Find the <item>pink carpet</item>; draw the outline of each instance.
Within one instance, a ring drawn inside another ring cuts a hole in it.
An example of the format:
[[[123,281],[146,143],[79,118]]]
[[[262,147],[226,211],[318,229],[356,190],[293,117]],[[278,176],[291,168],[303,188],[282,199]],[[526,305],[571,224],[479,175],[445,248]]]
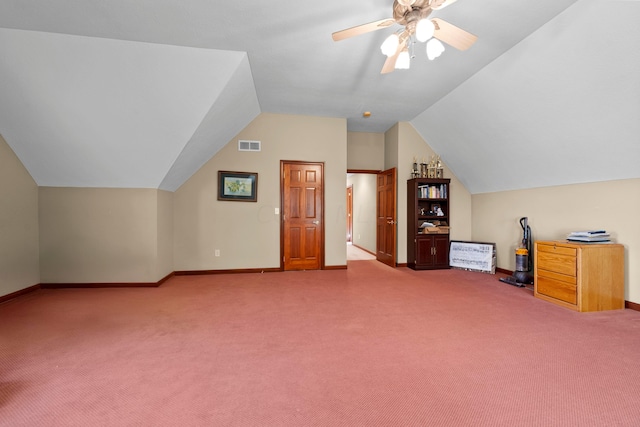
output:
[[[640,312],[625,310],[596,313],[577,313],[534,298],[531,291],[500,283],[495,275],[452,270],[414,272],[403,267],[395,270],[374,261],[349,261],[349,270],[174,277],[159,288],[42,290],[0,305],[0,426],[622,426],[640,426]]]

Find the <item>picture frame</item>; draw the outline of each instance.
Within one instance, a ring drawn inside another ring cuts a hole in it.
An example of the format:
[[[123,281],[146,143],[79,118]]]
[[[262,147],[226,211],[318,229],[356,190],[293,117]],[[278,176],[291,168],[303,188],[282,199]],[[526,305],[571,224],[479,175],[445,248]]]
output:
[[[440,209],[441,205],[437,203],[433,203],[432,205],[431,203],[430,211],[434,214]]]
[[[258,173],[246,172],[218,171],[218,195],[217,199],[221,201],[235,201],[256,202],[257,200]]]

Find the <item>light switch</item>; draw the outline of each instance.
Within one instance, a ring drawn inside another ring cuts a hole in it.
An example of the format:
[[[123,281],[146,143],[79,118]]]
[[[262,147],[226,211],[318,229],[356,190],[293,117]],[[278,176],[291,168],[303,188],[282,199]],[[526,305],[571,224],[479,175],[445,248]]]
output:
[[[280,209],[276,207],[274,210],[274,214],[278,215],[280,213]]]

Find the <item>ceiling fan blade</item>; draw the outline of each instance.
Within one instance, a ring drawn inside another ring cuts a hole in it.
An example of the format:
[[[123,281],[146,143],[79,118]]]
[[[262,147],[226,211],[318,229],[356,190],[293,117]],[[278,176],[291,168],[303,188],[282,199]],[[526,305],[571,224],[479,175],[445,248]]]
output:
[[[392,72],[395,70],[395,66],[398,58],[403,49],[406,47],[406,39],[402,39],[401,43],[399,43],[398,47],[394,55],[387,58],[385,62],[381,71],[381,74],[387,74]]]
[[[456,2],[458,0],[444,0],[440,5],[436,6],[432,6],[430,7],[434,10],[439,10],[444,8]]]
[[[388,57],[384,64],[380,74],[385,74],[390,73],[394,71],[397,60],[400,54],[403,50],[407,48],[407,43],[411,34],[406,28],[399,36],[399,43],[395,54],[390,57]]]
[[[393,56],[387,58],[382,68],[381,73],[381,74],[385,74],[393,72],[395,69],[395,65],[398,57],[401,51],[400,47]]]
[[[435,25],[436,29],[435,30],[434,37],[459,50],[466,50],[474,44],[478,37],[443,20],[438,18],[433,18],[432,21]]]
[[[388,27],[395,23],[395,20],[391,18],[389,18],[353,27],[343,30],[335,32],[331,35],[334,41],[338,41],[355,36]]]

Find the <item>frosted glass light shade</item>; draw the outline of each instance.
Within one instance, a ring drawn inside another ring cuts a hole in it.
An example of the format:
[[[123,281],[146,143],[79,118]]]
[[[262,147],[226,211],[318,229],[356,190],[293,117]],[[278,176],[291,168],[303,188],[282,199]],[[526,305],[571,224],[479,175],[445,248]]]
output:
[[[410,56],[408,51],[404,49],[399,55],[396,61],[395,68],[398,69],[409,69],[410,67]]]
[[[426,50],[429,60],[432,60],[440,56],[441,54],[445,50],[444,45],[437,39],[433,38],[427,42]]]
[[[435,27],[432,21],[428,19],[423,19],[417,22],[415,33],[417,40],[421,42],[425,42],[433,36],[435,31]]]
[[[395,55],[399,45],[399,39],[398,35],[394,33],[385,39],[384,43],[380,46],[382,53],[388,57]]]

